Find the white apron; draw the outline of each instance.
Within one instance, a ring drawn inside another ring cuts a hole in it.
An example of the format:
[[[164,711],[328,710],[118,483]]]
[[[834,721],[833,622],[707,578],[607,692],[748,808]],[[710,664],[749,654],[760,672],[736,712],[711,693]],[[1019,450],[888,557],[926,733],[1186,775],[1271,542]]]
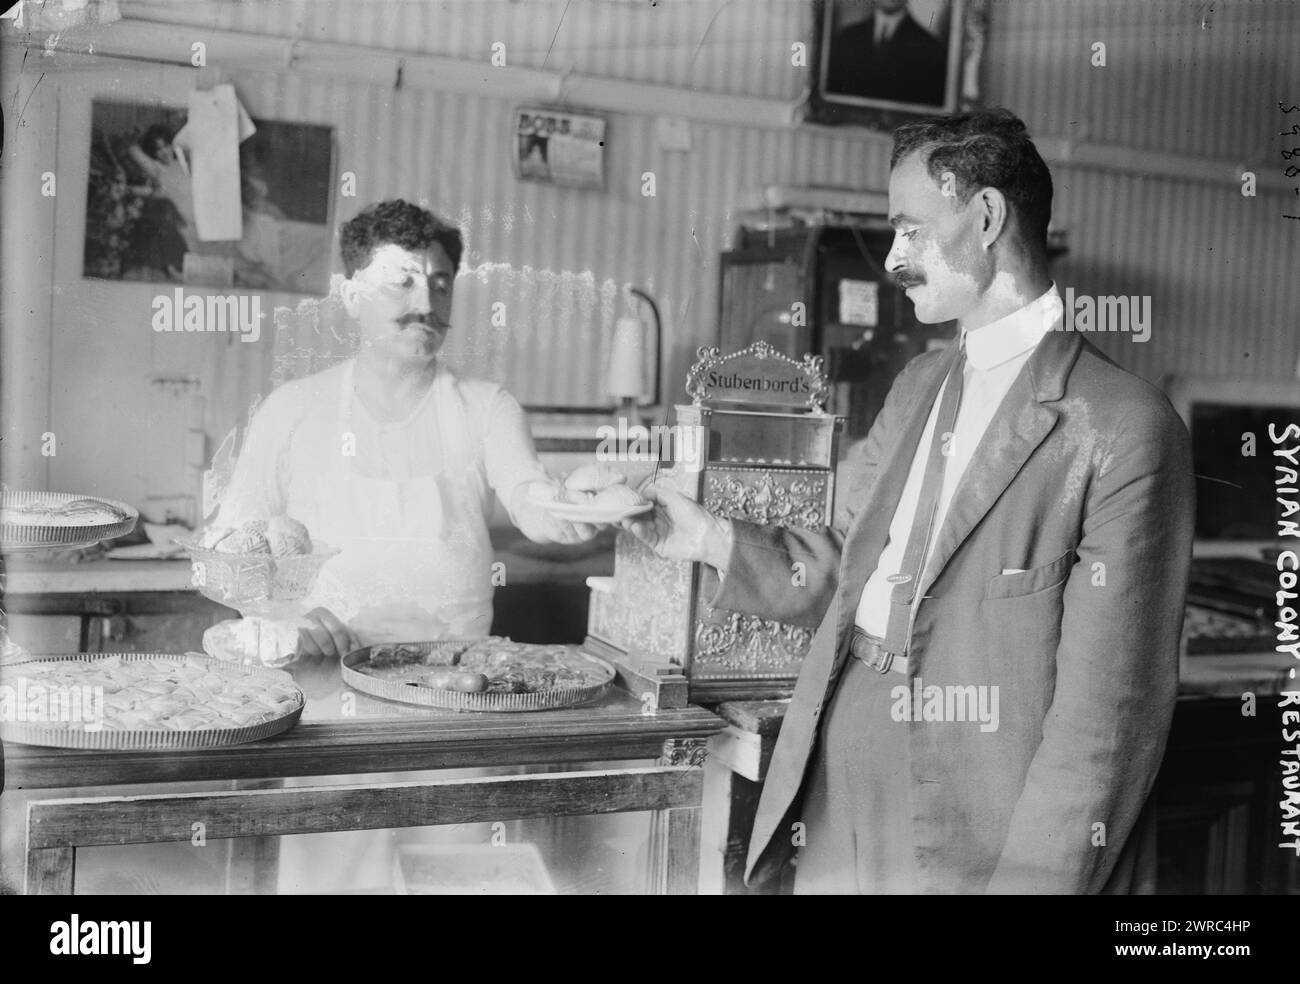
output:
[[[354,457],[343,454],[345,436],[353,434],[353,363],[344,369],[338,412],[339,440],[322,485],[312,489],[310,479],[290,480],[288,513],[305,523],[311,535],[343,551],[324,566],[312,595],[297,606],[301,612],[323,605],[348,624],[363,646],[384,642],[477,638],[489,635],[492,616],[491,550],[486,517],[490,493],[468,439],[470,421],[451,377],[439,373],[426,396],[434,405],[442,453],[440,473],[400,479],[381,479],[357,474]],[[445,842],[458,836],[454,828],[348,832],[287,837],[280,840],[278,891],[282,893],[347,891],[390,884],[396,842]],[[311,692],[302,719],[308,721],[340,717],[342,683],[332,693]],[[380,776],[381,781],[411,781],[422,774],[405,773]],[[286,786],[308,785],[325,781],[323,777],[288,780]],[[427,410],[423,402],[415,415]]]
[[[343,550],[323,567],[314,592],[304,603],[304,611],[322,604],[348,623],[364,645],[385,642],[488,636],[492,615],[491,552],[486,519],[491,494],[469,441],[470,421],[451,377],[439,372],[424,399],[433,401],[442,454],[440,473],[399,479],[369,477],[356,472],[354,455],[343,454],[353,427],[353,364],[344,368],[338,413],[338,439],[325,480],[315,489],[307,479],[290,481],[288,512],[306,524],[311,536]],[[426,412],[423,402],[415,415]]]

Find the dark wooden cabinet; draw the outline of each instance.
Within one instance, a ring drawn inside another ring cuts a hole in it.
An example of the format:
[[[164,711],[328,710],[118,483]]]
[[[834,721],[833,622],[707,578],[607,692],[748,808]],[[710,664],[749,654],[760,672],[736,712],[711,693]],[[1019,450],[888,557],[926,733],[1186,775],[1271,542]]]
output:
[[[893,284],[884,266],[895,233],[882,217],[866,217],[841,225],[795,225],[778,231],[739,230],[737,248],[720,254],[719,345],[724,352],[735,352],[761,339],[792,359],[810,353],[822,356],[832,389],[826,410],[845,418],[845,440],[865,437],[896,375],[913,357],[952,337],[953,324],[921,325],[902,292]]]
[[[1294,852],[1277,846],[1284,839],[1280,804],[1283,790],[1279,752],[1283,749],[1281,721],[1276,699],[1260,695],[1253,715],[1243,715],[1241,699],[1185,699],[1179,702],[1162,768],[1155,784],[1158,822],[1158,893],[1163,894],[1300,894],[1300,868]]]

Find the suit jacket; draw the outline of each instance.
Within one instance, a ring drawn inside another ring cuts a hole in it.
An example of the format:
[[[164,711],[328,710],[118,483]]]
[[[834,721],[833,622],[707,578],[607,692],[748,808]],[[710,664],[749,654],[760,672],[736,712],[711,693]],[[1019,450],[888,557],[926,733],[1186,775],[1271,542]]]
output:
[[[911,721],[909,728],[915,867],[924,892],[1127,892],[1153,883],[1154,813],[1143,808],[1162,759],[1176,697],[1178,655],[1192,540],[1194,496],[1189,437],[1162,393],[1118,367],[1079,334],[1053,331],[1043,338],[1002,402],[954,495],[920,584],[906,684],[997,686],[1000,724],[991,734],[968,722]],[[842,670],[859,597],[882,549],[922,429],[942,381],[941,352],[916,357],[897,378],[866,440],[862,466],[847,482],[852,521],[846,535],[737,524],[729,570],[712,604],[819,628],[804,664],[771,761],[750,844],[747,878],[769,878],[792,853],[792,830],[819,724]],[[807,585],[792,588],[791,564],[804,562]]]
[[[852,25],[835,35],[831,45],[826,87],[828,93],[856,95],[867,98],[934,105],[943,105],[946,80],[947,46],[907,13],[886,43],[875,44],[875,18]]]

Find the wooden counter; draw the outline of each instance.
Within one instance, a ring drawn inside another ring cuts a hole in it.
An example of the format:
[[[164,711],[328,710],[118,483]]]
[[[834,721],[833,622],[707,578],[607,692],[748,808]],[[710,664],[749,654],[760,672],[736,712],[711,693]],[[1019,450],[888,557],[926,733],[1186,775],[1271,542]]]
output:
[[[523,714],[470,714],[393,704],[356,693],[340,707],[331,697],[316,721],[305,720],[283,736],[224,749],[154,752],[101,752],[5,745],[5,790],[26,793],[26,891],[41,893],[72,893],[77,849],[98,846],[189,841],[196,821],[215,839],[640,811],[656,811],[651,844],[652,888],[665,893],[694,892],[697,888],[705,742],[724,726],[718,717],[698,707],[652,712],[620,690],[582,708]],[[471,766],[546,766],[520,775],[464,778],[419,778],[398,783],[373,774],[457,768]],[[283,786],[274,781],[311,776],[346,777],[347,783]],[[147,795],[111,795],[113,786],[148,785]],[[194,791],[194,783],[233,780],[236,787]],[[35,791],[66,790],[72,795],[50,799]]]

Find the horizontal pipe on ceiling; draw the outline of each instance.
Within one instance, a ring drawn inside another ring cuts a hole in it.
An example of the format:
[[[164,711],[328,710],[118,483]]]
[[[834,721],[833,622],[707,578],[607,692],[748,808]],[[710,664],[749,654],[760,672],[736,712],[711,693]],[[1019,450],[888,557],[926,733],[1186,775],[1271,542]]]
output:
[[[71,63],[59,55],[81,55],[191,66],[194,42],[204,43],[207,69],[286,71],[378,85],[412,87],[631,114],[676,117],[699,122],[774,130],[803,129],[845,140],[880,143],[891,139],[888,133],[859,128],[849,129],[799,123],[799,103],[689,90],[662,85],[507,66],[431,55],[403,54],[364,46],[256,36],[248,33],[126,19],[104,28],[73,29],[50,36],[39,32],[5,35],[5,44],[44,52],[46,37],[54,37],[53,57],[42,60],[45,66],[62,70]],[[1254,172],[1258,192],[1291,194],[1295,185],[1274,162],[1235,162],[1048,136],[1034,139],[1048,163],[1163,179],[1241,188],[1243,171]],[[43,68],[40,61],[26,70]]]

